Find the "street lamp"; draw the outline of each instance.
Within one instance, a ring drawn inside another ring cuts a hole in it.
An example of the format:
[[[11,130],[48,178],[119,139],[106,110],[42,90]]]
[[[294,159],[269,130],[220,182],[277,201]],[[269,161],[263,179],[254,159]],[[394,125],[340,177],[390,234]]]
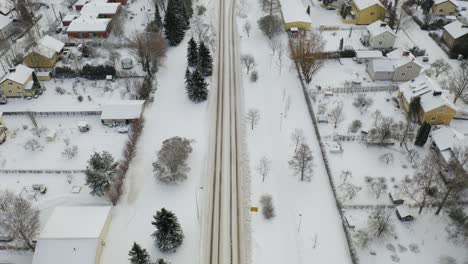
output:
[[[300,230],[302,219],[302,215],[303,214],[299,213],[299,220],[298,231],[299,234]]]
[[[198,190],[202,190],[204,189],[202,186],[196,189],[195,190],[195,199],[196,203],[197,217],[198,221],[200,220],[199,217],[199,212],[198,197]]]

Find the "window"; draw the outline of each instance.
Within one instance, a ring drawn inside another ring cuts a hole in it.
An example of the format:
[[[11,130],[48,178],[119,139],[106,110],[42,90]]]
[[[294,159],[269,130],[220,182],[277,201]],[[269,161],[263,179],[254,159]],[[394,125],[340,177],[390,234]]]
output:
[[[401,76],[405,76],[406,74],[407,73],[403,72],[402,71]]]
[[[375,15],[375,12],[371,12],[370,15],[373,16]]]
[[[11,94],[12,92],[12,90],[7,91]]]
[[[412,65],[408,65],[407,68],[410,69],[412,68]]]
[[[439,9],[439,12],[443,12],[443,9]]]
[[[379,41],[379,45],[382,45],[384,43],[381,41]]]
[[[432,116],[431,119],[433,121],[435,121],[437,118],[437,116]]]
[[[442,108],[437,111],[440,113],[445,113],[445,108]]]
[[[8,85],[13,85],[13,83],[12,82],[8,82]]]

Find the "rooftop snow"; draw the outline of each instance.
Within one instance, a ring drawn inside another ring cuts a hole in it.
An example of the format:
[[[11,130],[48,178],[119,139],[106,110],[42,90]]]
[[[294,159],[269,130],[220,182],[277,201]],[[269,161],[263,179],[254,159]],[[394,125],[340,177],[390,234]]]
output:
[[[461,146],[464,138],[463,134],[457,131],[453,128],[449,126],[443,126],[438,129],[431,132],[431,136],[435,144],[440,151],[451,149],[457,146]]]
[[[7,26],[13,22],[13,19],[7,16],[0,14],[0,30],[2,30],[7,27]]]
[[[71,21],[78,17],[78,15],[70,14],[66,15],[63,19],[63,21],[68,22],[66,21]]]
[[[285,23],[300,22],[312,23],[310,18],[300,0],[281,0],[281,8],[283,16],[284,21]]]
[[[106,31],[109,23],[110,23],[111,19],[104,19],[83,15],[72,21],[68,27],[67,32],[102,32]]]
[[[56,52],[60,52],[63,48],[64,47],[64,43],[56,39],[49,36],[45,36],[39,40],[39,44]]]
[[[394,70],[393,64],[391,63],[390,63],[389,59],[376,59],[378,60],[373,60],[371,63],[371,67],[373,68],[374,72],[393,72]]]
[[[356,58],[379,58],[383,57],[383,55],[381,51],[377,50],[364,50],[360,51],[356,51]]]
[[[457,20],[445,26],[444,25],[444,29],[454,38],[457,39],[467,34],[468,34],[468,25],[464,26],[460,21]]]
[[[378,5],[382,7],[384,6],[377,0],[354,0],[355,5],[356,5],[359,10],[363,10],[370,7],[374,5]]]
[[[71,207],[63,206],[64,207],[59,206],[54,209],[44,228],[43,229],[40,234],[39,239],[71,239],[76,238],[80,239],[89,238],[98,238],[100,235],[109,215],[111,208],[110,206],[69,206]]]
[[[31,75],[33,71],[34,70],[21,64],[20,64],[18,65],[17,65],[14,72],[8,74],[4,77],[0,83],[8,79],[9,80],[13,81],[20,84],[25,84]]]
[[[136,119],[140,118],[143,108],[144,100],[122,100],[122,101],[112,102],[105,104],[101,107],[102,111],[101,120],[129,120]]]
[[[91,15],[96,16],[100,14],[116,14],[118,9],[120,5],[120,3],[106,3],[93,2],[85,4],[81,10],[81,14],[84,15]]]
[[[5,14],[7,14],[11,12],[14,8],[14,2],[12,1],[0,1],[0,13]]]
[[[32,263],[35,264],[60,264],[64,263],[71,264],[92,264],[96,263],[96,255],[99,241],[96,237],[92,239],[65,239],[49,240],[39,239],[36,246]]]
[[[91,1],[89,0],[79,0],[73,5],[76,6],[80,6],[81,5],[82,6]]]
[[[455,5],[456,6],[458,6],[457,2],[455,1],[457,0],[434,0],[434,5],[437,5],[445,2],[449,2]]]
[[[367,26],[367,29],[372,37],[374,37],[383,33],[388,32],[392,34],[392,35],[396,37],[396,36],[391,29],[387,24],[379,20],[378,20],[373,23]]]

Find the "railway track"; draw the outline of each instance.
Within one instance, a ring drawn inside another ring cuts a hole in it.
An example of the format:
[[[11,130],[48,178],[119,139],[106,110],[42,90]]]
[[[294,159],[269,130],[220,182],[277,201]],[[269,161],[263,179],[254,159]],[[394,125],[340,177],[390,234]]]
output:
[[[239,152],[238,145],[241,113],[239,90],[237,30],[235,20],[235,0],[218,0],[217,5],[219,23],[217,33],[218,39],[217,48],[218,54],[215,65],[215,77],[212,101],[214,108],[212,112],[213,125],[210,133],[212,141],[211,143],[208,188],[208,195],[207,208],[204,222],[202,242],[201,264],[237,264],[244,263],[243,242],[241,192],[241,179],[239,175]]]

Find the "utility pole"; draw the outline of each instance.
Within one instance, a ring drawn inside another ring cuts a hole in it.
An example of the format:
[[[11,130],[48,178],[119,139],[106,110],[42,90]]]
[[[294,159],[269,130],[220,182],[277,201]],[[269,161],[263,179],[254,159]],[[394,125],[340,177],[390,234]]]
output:
[[[299,213],[299,220],[298,231],[299,234],[300,230],[302,219],[302,215],[303,214]]]
[[[282,122],[283,118],[283,114],[281,111],[280,116],[280,132],[282,129]]]

